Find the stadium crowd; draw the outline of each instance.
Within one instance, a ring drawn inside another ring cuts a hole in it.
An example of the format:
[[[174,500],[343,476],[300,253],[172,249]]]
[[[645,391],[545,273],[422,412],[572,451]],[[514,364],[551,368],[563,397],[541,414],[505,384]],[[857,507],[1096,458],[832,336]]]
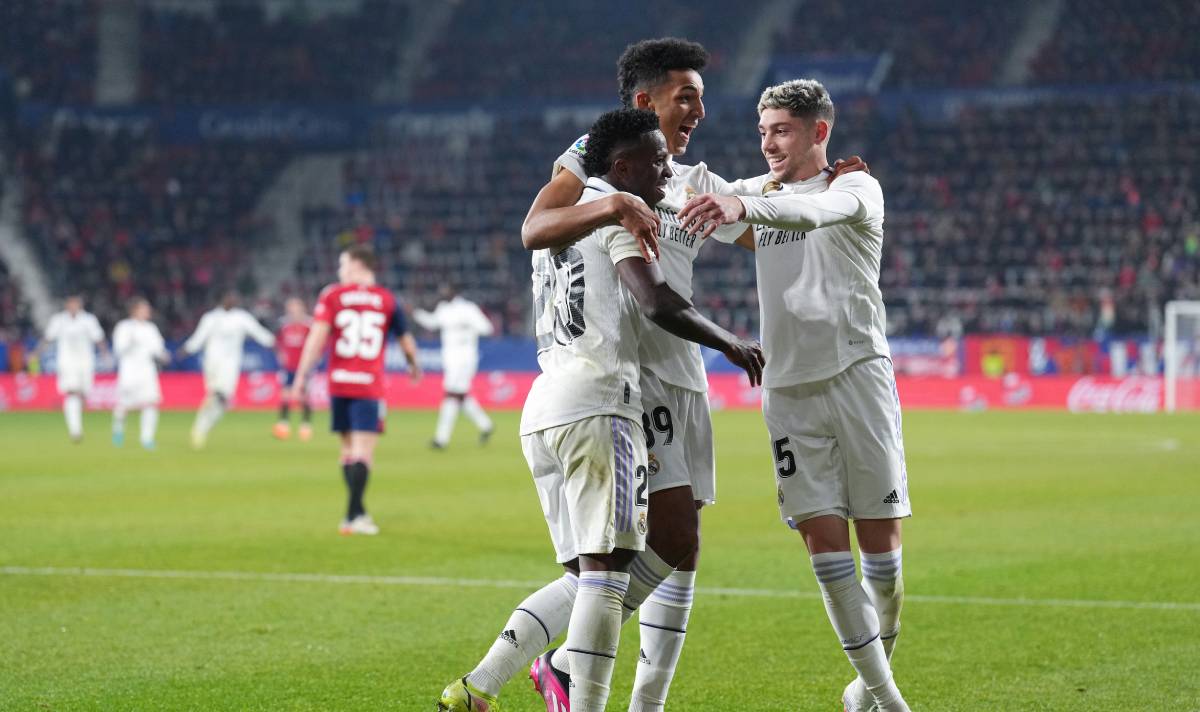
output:
[[[894,333],[915,335],[989,331],[1091,335],[1147,332],[1166,298],[1200,297],[1200,230],[1195,219],[1200,182],[1200,101],[1193,90],[1151,96],[1093,90],[1032,103],[965,105],[950,122],[919,111],[896,111],[870,98],[840,103],[839,130],[831,155],[865,155],[888,192],[888,215],[883,287]],[[337,247],[369,241],[385,256],[386,282],[420,298],[452,280],[485,307],[503,334],[529,333],[528,255],[520,248],[519,226],[553,159],[585,129],[594,111],[545,112],[515,105],[563,99],[615,104],[614,61],[629,37],[628,17],[639,15],[637,36],[669,32],[692,35],[711,48],[709,114],[686,161],[702,160],[730,179],[762,173],[752,102],[731,103],[714,98],[737,45],[736,27],[746,4],[666,2],[647,6],[625,0],[569,15],[517,0],[459,3],[415,86],[416,103],[514,101],[498,113],[447,119],[442,128],[378,127],[362,152],[345,156],[343,207],[307,209],[296,273],[280,294],[251,296],[263,302],[312,293],[333,271]],[[264,227],[251,208],[295,149],[269,143],[172,145],[149,132],[50,122],[14,137],[12,116],[17,102],[90,103],[95,77],[97,4],[78,0],[20,1],[0,5],[0,151],[22,186],[21,218],[57,292],[84,291],[105,323],[112,324],[134,292],[151,297],[170,336],[182,335],[220,291],[232,286],[253,293],[248,260]],[[141,11],[141,100],[149,104],[267,102],[364,102],[393,70],[411,20],[407,4],[367,0],[359,10],[316,17],[270,17],[256,4],[220,4],[211,16],[148,3]],[[1023,3],[971,6],[946,0],[921,0],[864,14],[836,4],[808,5],[775,34],[775,54],[893,53],[885,88],[989,86],[1028,9]],[[1128,0],[1104,0],[1105,13],[1067,0],[1058,28],[1032,62],[1034,81],[1071,84],[1196,79],[1195,15],[1183,0],[1168,0],[1148,10]],[[718,319],[746,335],[758,330],[752,256],[714,246],[700,253],[696,300]],[[10,330],[25,311],[10,280],[0,283],[0,317]],[[916,36],[939,36],[938,52],[921,51]],[[458,46],[470,29],[472,52]],[[251,62],[271,71],[244,72]],[[1149,33],[1160,42],[1133,41]]]

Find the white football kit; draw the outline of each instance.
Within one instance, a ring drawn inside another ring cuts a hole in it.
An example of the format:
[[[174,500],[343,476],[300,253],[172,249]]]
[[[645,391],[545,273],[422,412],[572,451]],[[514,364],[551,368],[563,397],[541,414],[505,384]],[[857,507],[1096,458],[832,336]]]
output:
[[[81,311],[73,315],[66,311],[53,314],[47,325],[44,336],[45,340],[56,344],[57,389],[61,395],[76,393],[86,395],[93,387],[95,367],[95,345],[104,340],[104,333],[96,317],[89,312]]]
[[[642,410],[638,376],[638,338],[635,320],[636,305],[620,281],[615,265],[625,259],[642,259],[637,240],[620,226],[606,226],[591,232],[569,246],[555,250],[538,250],[532,255],[535,330],[541,374],[535,379],[523,409],[521,423],[522,447],[530,467],[559,562],[566,562],[581,554],[609,553],[616,548],[643,551],[647,532],[646,449],[640,422]],[[581,204],[617,191],[598,178],[589,179]]]
[[[696,500],[712,504],[715,500],[715,472],[711,418],[707,395],[708,383],[700,346],[669,333],[648,319],[638,310],[635,318],[639,335],[640,382],[644,412],[640,415],[647,443],[651,493],[686,485],[691,487]],[[671,161],[673,174],[666,189],[666,196],[654,209],[661,221],[658,259],[667,284],[679,295],[690,301],[693,294],[693,264],[705,241],[686,233],[680,226],[677,213],[688,200],[698,194],[717,191],[727,184],[712,174],[704,163],[686,166]],[[583,165],[587,142],[586,134],[571,145],[555,162],[555,172],[566,169],[586,184],[587,180]],[[731,244],[747,229],[742,223],[719,228],[712,238]]]
[[[463,396],[468,393],[478,368],[479,357],[478,338],[492,335],[494,329],[491,322],[477,305],[461,296],[456,296],[449,301],[439,302],[433,312],[417,310],[413,313],[414,319],[425,329],[440,331],[443,371],[443,382],[445,393]]]
[[[886,336],[884,303],[878,286],[883,236],[884,200],[878,181],[863,171],[842,176],[827,186],[825,173],[789,185],[769,184],[770,175],[731,183],[727,191],[737,193],[746,207],[745,221],[756,225],[756,263],[762,336],[765,358],[763,408],[772,444],[781,516],[792,525],[823,513],[864,520],[911,516],[903,446],[900,409]]]
[[[244,341],[247,336],[268,348],[274,345],[275,337],[245,310],[239,308],[227,309],[218,307],[203,315],[194,334],[186,341],[183,348],[188,353],[194,354],[203,349],[203,369],[206,391],[231,400],[236,390],[241,369]]]
[[[113,333],[113,351],[118,363],[117,390],[117,402],[119,408],[129,409],[157,405],[161,400],[158,365],[155,360],[167,358],[164,340],[156,325],[152,322],[129,318],[117,323]]]

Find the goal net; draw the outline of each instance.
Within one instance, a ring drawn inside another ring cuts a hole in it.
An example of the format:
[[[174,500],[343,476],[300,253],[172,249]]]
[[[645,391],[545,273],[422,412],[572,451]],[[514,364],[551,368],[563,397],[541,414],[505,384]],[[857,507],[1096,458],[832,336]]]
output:
[[[1166,304],[1164,350],[1164,403],[1167,413],[1179,410],[1200,410],[1200,301],[1173,301]]]

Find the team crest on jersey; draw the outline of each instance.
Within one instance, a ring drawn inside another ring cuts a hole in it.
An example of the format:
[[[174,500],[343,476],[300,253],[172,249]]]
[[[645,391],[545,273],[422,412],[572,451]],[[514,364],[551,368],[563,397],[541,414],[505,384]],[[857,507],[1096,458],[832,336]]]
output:
[[[690,185],[685,187],[685,196],[686,200],[690,200],[697,196],[697,191]]]
[[[644,511],[639,514],[639,520],[637,525],[639,533],[643,535],[647,534],[648,527],[647,522],[647,515]]]
[[[660,469],[660,464],[658,459],[654,453],[648,453],[647,469],[650,476],[657,474]]]

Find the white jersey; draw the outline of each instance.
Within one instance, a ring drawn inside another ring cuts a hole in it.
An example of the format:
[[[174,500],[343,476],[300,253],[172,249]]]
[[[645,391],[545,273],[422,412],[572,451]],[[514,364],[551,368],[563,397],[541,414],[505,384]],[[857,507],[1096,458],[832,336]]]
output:
[[[439,302],[433,311],[417,310],[413,313],[413,317],[424,329],[439,330],[444,363],[478,362],[478,341],[481,336],[490,336],[494,330],[492,323],[477,305],[461,296],[456,296],[449,301]]]
[[[113,333],[113,352],[118,364],[118,390],[140,390],[150,383],[157,384],[158,376],[157,360],[168,358],[163,338],[154,322],[127,318],[117,324]]]
[[[244,341],[247,336],[266,347],[274,346],[275,337],[245,310],[238,308],[228,309],[219,306],[203,315],[194,334],[184,343],[184,350],[194,354],[202,349],[205,371],[215,369],[240,371]]]
[[[706,241],[686,233],[680,226],[677,215],[687,201],[698,194],[721,191],[727,184],[724,180],[712,174],[703,162],[689,167],[672,162],[673,175],[666,188],[666,196],[654,209],[661,221],[659,243],[659,263],[668,287],[690,302],[693,295],[693,264]],[[708,387],[702,354],[698,345],[671,334],[644,316],[639,310],[637,316],[641,339],[640,359],[642,366],[670,385],[698,392],[706,392]],[[586,135],[576,141],[555,163],[555,171],[568,170],[586,185],[587,179],[583,164],[587,141]],[[732,243],[747,229],[744,224],[736,223],[718,229],[711,237],[722,242]]]
[[[532,257],[535,331],[541,373],[535,380],[523,408],[520,432],[523,436],[592,416],[616,415],[640,422],[642,412],[639,385],[638,342],[634,301],[622,284],[615,265],[628,258],[642,259],[635,237],[620,226],[605,226],[592,231],[569,246],[553,250],[537,250]],[[579,203],[586,203],[618,191],[599,178],[589,179]]]
[[[47,325],[45,332],[45,340],[56,342],[56,360],[58,373],[64,373],[74,370],[93,371],[95,363],[95,345],[104,340],[104,332],[95,316],[85,311],[81,311],[72,316],[67,310],[53,315]]]
[[[756,262],[760,309],[760,327],[766,362],[763,387],[776,388],[829,379],[858,361],[873,356],[891,357],[885,329],[885,311],[879,284],[884,214],[883,194],[877,180],[863,171],[842,176],[828,186],[825,173],[763,193],[770,175],[730,183],[728,189],[739,194],[746,207],[746,222],[756,225]]]

